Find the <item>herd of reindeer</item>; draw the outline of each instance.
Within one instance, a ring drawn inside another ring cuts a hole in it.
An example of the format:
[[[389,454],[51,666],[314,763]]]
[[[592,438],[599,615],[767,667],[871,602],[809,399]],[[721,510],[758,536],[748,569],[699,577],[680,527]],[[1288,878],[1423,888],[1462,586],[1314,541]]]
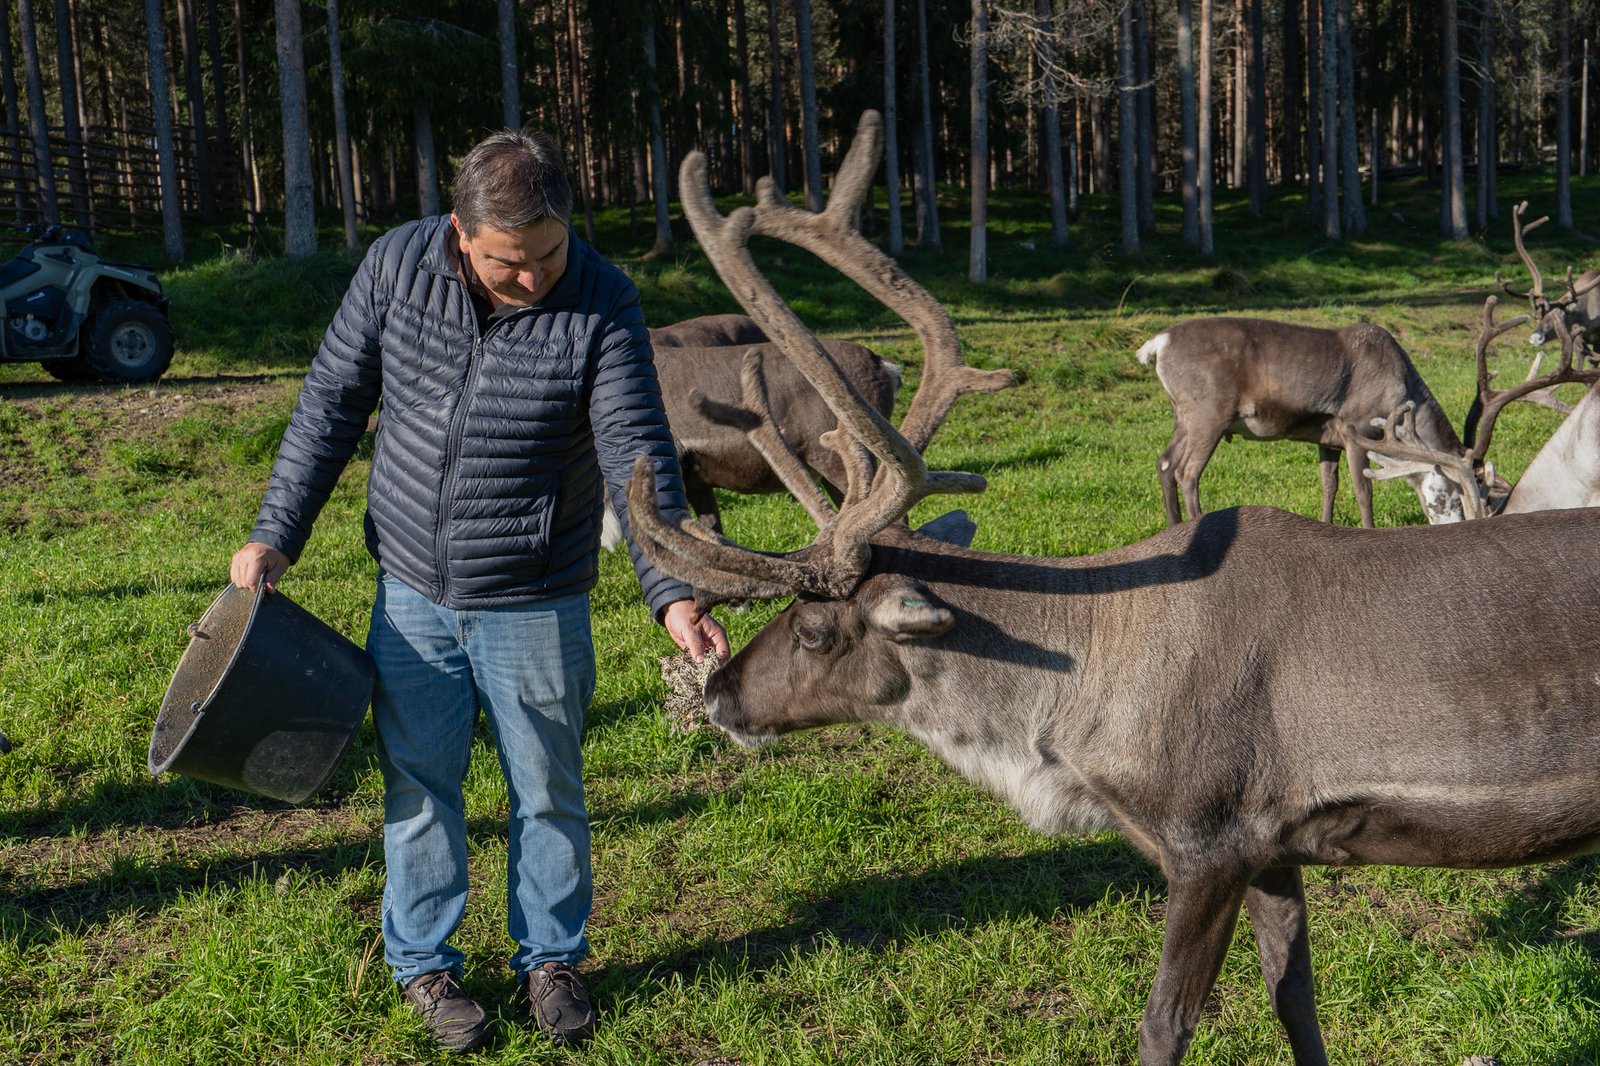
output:
[[[855,228],[881,152],[881,120],[865,114],[823,212],[801,210],[763,181],[755,204],[723,216],[712,203],[703,155],[682,162],[680,196],[698,242],[747,315],[696,320],[656,333],[658,367],[697,520],[660,512],[652,463],[641,458],[626,487],[631,540],[659,569],[693,585],[701,605],[793,596],[793,601],[706,681],[708,718],[743,744],[829,723],[880,721],[904,730],[1045,833],[1118,831],[1162,869],[1167,885],[1163,947],[1137,1040],[1143,1066],[1182,1059],[1245,907],[1270,997],[1297,1064],[1327,1062],[1316,1010],[1301,865],[1357,863],[1492,869],[1600,850],[1600,670],[1590,658],[1600,605],[1600,409],[1586,333],[1600,327],[1600,272],[1571,278],[1561,299],[1547,298],[1515,212],[1516,246],[1532,275],[1531,314],[1498,324],[1490,297],[1477,341],[1478,395],[1460,437],[1395,339],[1372,324],[1329,330],[1238,318],[1200,318],[1167,328],[1141,348],[1173,402],[1176,428],[1158,463],[1169,528],[1146,540],[1093,557],[1045,558],[972,550],[976,527],[960,510],[911,529],[907,512],[930,495],[982,492],[982,476],[928,468],[922,453],[962,393],[1011,386],[1011,372],[968,367],[949,312]],[[797,244],[852,279],[907,322],[925,350],[920,382],[898,426],[890,422],[897,375],[863,347],[815,338],[762,275],[748,249],[753,234]],[[1225,435],[1315,441],[1322,459],[1323,522],[1266,506],[1202,512],[1197,480]],[[811,545],[781,554],[744,547],[721,534],[712,487],[792,493],[819,527]],[[1514,486],[1495,474],[1486,457],[1498,413],[1516,398],[1555,402],[1551,390],[1568,381],[1591,386]],[[1532,318],[1536,339],[1559,338],[1559,366],[1496,390],[1487,360],[1494,340]],[[1429,524],[1373,529],[1369,478],[1405,478],[1419,493]],[[1340,452],[1350,468],[1364,528],[1331,523]],[[721,374],[695,373],[690,363],[720,359]]]
[[[1531,313],[1499,324],[1489,297],[1477,342],[1478,393],[1459,436],[1395,338],[1373,324],[1330,330],[1241,318],[1198,318],[1168,328],[1141,347],[1174,405],[1174,435],[1157,463],[1170,528],[1137,544],[1083,558],[1042,558],[972,550],[976,526],[958,510],[912,530],[904,519],[927,496],[984,491],[981,475],[928,469],[922,452],[961,394],[1012,386],[1012,372],[968,367],[949,312],[855,229],[881,150],[881,119],[867,112],[822,213],[793,207],[764,179],[755,205],[722,216],[712,203],[703,155],[688,155],[680,171],[683,208],[706,255],[747,314],[696,319],[652,333],[660,378],[695,520],[661,514],[651,461],[641,458],[626,486],[632,541],[659,569],[691,584],[701,605],[793,596],[794,600],[705,683],[708,717],[742,743],[761,744],[789,731],[841,722],[885,721],[916,737],[956,771],[999,794],[1033,827],[1049,833],[1117,831],[1160,867],[1168,886],[1163,948],[1137,1041],[1142,1066],[1179,1062],[1188,1047],[1244,906],[1254,928],[1264,980],[1298,1065],[1327,1062],[1316,1010],[1301,865],[1354,864],[1492,868],[1550,860],[1600,849],[1600,677],[1589,642],[1600,621],[1600,451],[1600,375],[1587,343],[1600,329],[1600,271],[1567,278],[1563,297],[1549,299],[1523,237],[1537,225],[1513,213],[1517,249],[1531,274]],[[899,371],[859,344],[816,339],[758,270],[747,245],[752,234],[796,244],[843,273],[908,322],[925,350],[920,383],[898,427],[891,423]],[[1227,435],[1316,442],[1321,455],[1322,522],[1263,506],[1202,512],[1197,482],[1217,443]],[[820,529],[812,545],[782,554],[749,549],[722,536],[713,490],[793,493]],[[1499,412],[1517,398],[1557,405],[1551,390],[1571,381],[1590,387],[1513,486],[1485,459]],[[1495,339],[1531,319],[1534,340],[1560,339],[1558,367],[1497,391],[1487,358]],[[1377,530],[1373,527],[1370,478],[1405,478],[1417,491],[1429,524]],[[1351,472],[1364,529],[1331,524],[1340,453]]]

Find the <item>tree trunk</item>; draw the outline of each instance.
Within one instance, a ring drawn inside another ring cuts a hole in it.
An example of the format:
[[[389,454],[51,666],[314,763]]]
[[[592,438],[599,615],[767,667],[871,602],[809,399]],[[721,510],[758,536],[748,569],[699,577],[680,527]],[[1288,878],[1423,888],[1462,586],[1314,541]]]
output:
[[[896,0],[884,0],[884,147],[888,252],[892,258],[903,255],[904,244],[900,197],[899,151],[897,129],[896,40]]]
[[[1477,173],[1476,203],[1477,207],[1476,224],[1480,230],[1487,229],[1490,220],[1497,217],[1495,201],[1498,158],[1498,140],[1496,130],[1496,82],[1493,64],[1495,9],[1495,0],[1483,0],[1478,25],[1478,75],[1479,79]]]
[[[220,23],[216,0],[206,0],[206,52],[212,80],[212,126],[215,132],[220,158],[229,160],[227,169],[231,170],[234,151],[231,131],[226,109]],[[226,186],[231,194],[234,190],[232,180],[219,183]]]
[[[1300,0],[1286,0],[1282,9],[1282,50],[1283,78],[1281,162],[1280,183],[1291,186],[1298,181],[1301,173],[1300,138],[1300,103],[1303,90],[1304,70],[1302,51],[1302,31],[1300,23]]]
[[[1247,179],[1249,208],[1251,213],[1258,216],[1262,213],[1268,196],[1266,112],[1266,79],[1264,37],[1263,0],[1249,0],[1250,71],[1247,98],[1247,142],[1248,146]]]
[[[1321,0],[1322,27],[1321,31],[1322,147],[1322,187],[1323,235],[1332,241],[1341,239],[1338,187],[1338,113],[1338,51],[1339,41],[1337,11],[1337,0]]]
[[[29,103],[29,125],[34,152],[35,170],[39,185],[38,209],[44,221],[53,224],[61,222],[53,164],[48,137],[47,117],[32,0],[17,0],[18,23],[24,61],[26,87]]]
[[[521,128],[520,73],[516,36],[516,0],[497,0],[497,14],[500,62],[502,109],[502,120],[505,128],[516,129]]]
[[[1556,97],[1556,223],[1564,229],[1573,229],[1571,201],[1571,121],[1570,94],[1572,9],[1570,0],[1559,0],[1555,12],[1557,37],[1557,67],[1553,80]]]
[[[185,93],[189,123],[193,132],[198,203],[201,220],[208,224],[215,224],[218,218],[214,192],[215,184],[210,165],[209,132],[205,110],[198,31],[195,14],[194,0],[178,0],[177,7],[181,45],[184,65]]]
[[[1198,247],[1199,241],[1197,173],[1198,157],[1196,101],[1196,78],[1194,61],[1192,0],[1177,0],[1177,58],[1179,82],[1181,158],[1182,162],[1181,191],[1183,209],[1182,238],[1187,245]]]
[[[740,158],[740,185],[745,195],[754,195],[756,174],[753,137],[754,119],[750,81],[750,57],[745,0],[734,0],[734,10],[737,69],[736,103],[738,111]]]
[[[418,97],[413,103],[413,134],[419,217],[426,218],[440,214],[442,210],[438,168],[431,113],[431,102],[425,97]]]
[[[988,35],[987,0],[972,0],[970,56],[971,82],[970,89],[971,147],[970,169],[971,203],[971,222],[968,278],[973,283],[987,282],[987,199],[989,170],[987,64]]]
[[[1118,66],[1118,115],[1119,185],[1122,248],[1124,252],[1137,252],[1140,248],[1137,194],[1137,145],[1134,53],[1132,3],[1123,3],[1120,8],[1117,42]]]
[[[258,228],[261,197],[259,171],[255,164],[249,107],[244,20],[241,0],[234,0],[235,37],[240,115],[240,150],[247,224],[253,234]]]
[[[1069,243],[1067,192],[1063,169],[1059,91],[1052,74],[1056,61],[1059,31],[1052,0],[1035,0],[1035,13],[1040,22],[1043,35],[1044,80],[1043,85],[1045,102],[1042,111],[1045,170],[1051,210],[1052,248],[1067,248]]]
[[[7,133],[21,134],[21,125],[14,52],[9,19],[0,26],[0,89],[4,95],[4,115]],[[5,168],[14,191],[12,204],[20,217],[26,209],[25,192],[26,183],[17,153],[7,153],[10,160]]]
[[[285,220],[285,255],[291,258],[303,258],[314,254],[317,246],[307,109],[307,94],[304,65],[300,0],[275,0],[276,24],[276,49],[279,71],[280,103],[283,149]],[[418,155],[423,151],[420,127],[418,133]],[[419,102],[416,107],[425,115],[427,103]]]
[[[358,247],[356,202],[350,140],[347,117],[338,0],[327,0],[327,26],[329,49],[336,163],[346,247],[353,250]]]
[[[1135,80],[1139,86],[1135,95],[1135,117],[1137,166],[1136,171],[1136,188],[1140,236],[1153,235],[1155,228],[1155,215],[1153,198],[1157,166],[1155,135],[1156,130],[1152,14],[1148,0],[1134,0],[1133,24]]]
[[[1442,185],[1441,232],[1451,240],[1464,241],[1468,236],[1464,181],[1457,0],[1443,0],[1443,18],[1442,22],[1443,56],[1444,181]]]
[[[1236,189],[1244,189],[1251,179],[1246,168],[1250,162],[1250,75],[1250,22],[1245,17],[1246,6],[1251,0],[1234,0],[1234,150],[1232,184]]]
[[[1313,220],[1325,219],[1322,199],[1323,189],[1323,140],[1321,66],[1321,11],[1319,0],[1306,0],[1306,43],[1305,56],[1307,92],[1306,138],[1307,150],[1307,167],[1310,211]]]
[[[4,116],[7,132],[21,133],[20,115],[15,66],[15,56],[9,20],[0,25],[0,91],[3,95]]]
[[[1197,97],[1196,182],[1197,218],[1200,251],[1208,257],[1214,254],[1213,229],[1213,99],[1213,46],[1212,39],[1213,19],[1212,0],[1200,0],[1200,18]]]
[[[572,125],[574,132],[573,153],[576,157],[574,169],[578,177],[578,184],[583,206],[585,238],[592,245],[595,241],[595,233],[592,179],[590,168],[590,147],[588,143],[588,124],[584,120],[582,101],[585,100],[583,50],[581,43],[581,26],[578,20],[577,0],[567,0],[567,11],[569,58],[569,72],[571,80]]]
[[[655,215],[655,239],[650,255],[655,257],[673,248],[673,236],[670,225],[668,167],[657,77],[658,77],[655,16],[649,7],[645,6],[643,41],[647,81],[646,92],[648,101],[650,132],[650,149]]]
[[[778,193],[782,195],[787,190],[787,146],[785,134],[786,126],[784,103],[783,66],[778,16],[778,0],[768,0],[769,88],[769,114],[768,147],[769,174]]]
[[[80,118],[79,86],[74,58],[75,50],[71,16],[67,0],[55,0],[54,6],[57,47],[58,82],[62,103],[64,133],[67,141],[68,181],[75,222],[82,227],[92,224],[87,175],[82,145],[83,131]]]
[[[919,43],[920,121],[917,160],[921,198],[918,213],[918,244],[926,248],[937,248],[941,246],[941,234],[938,219],[937,190],[937,170],[934,157],[931,76],[929,59],[926,11],[926,0],[917,0]]]
[[[182,230],[176,154],[174,146],[169,96],[170,89],[164,24],[160,0],[144,0],[148,68],[160,177],[164,247],[169,258],[180,261],[184,258],[185,252]],[[19,0],[19,7],[26,8],[30,0]]]
[[[823,190],[820,151],[819,123],[812,32],[811,0],[795,0],[794,4],[801,93],[801,111],[804,154],[805,203],[808,210],[819,212],[823,209]]]
[[[1341,180],[1345,193],[1342,203],[1341,218],[1343,232],[1348,235],[1364,234],[1366,230],[1366,218],[1361,193],[1361,183],[1359,174],[1358,111],[1353,68],[1353,38],[1350,0],[1337,0],[1338,37],[1339,121],[1339,144],[1341,168]]]

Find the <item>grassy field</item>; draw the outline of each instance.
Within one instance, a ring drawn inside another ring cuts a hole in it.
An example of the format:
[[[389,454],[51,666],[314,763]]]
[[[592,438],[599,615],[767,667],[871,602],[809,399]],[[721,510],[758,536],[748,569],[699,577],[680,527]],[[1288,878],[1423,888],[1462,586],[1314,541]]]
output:
[[[181,351],[159,387],[60,386],[32,365],[0,366],[0,724],[17,744],[0,771],[0,1063],[399,1063],[431,1059],[430,1043],[387,979],[380,944],[381,790],[370,726],[317,801],[294,808],[144,768],[151,725],[192,623],[224,586],[227,560],[248,532],[303,371],[356,261],[331,252],[299,264],[241,254],[238,233],[191,234],[194,261],[165,272]],[[585,740],[597,891],[588,974],[606,1017],[594,1042],[573,1053],[547,1049],[520,1026],[504,931],[505,801],[492,748],[480,737],[467,783],[475,895],[459,940],[468,957],[467,986],[502,1016],[501,1039],[477,1061],[642,1064],[1124,1062],[1133,1060],[1137,1025],[1160,949],[1162,878],[1120,838],[1043,838],[893,731],[859,726],[799,735],[757,752],[671,726],[656,662],[672,645],[647,619],[629,566],[608,555],[594,600],[600,681]],[[1218,259],[1204,261],[1178,244],[1176,203],[1161,203],[1162,236],[1136,257],[1117,252],[1114,203],[1087,199],[1067,251],[1048,251],[1048,217],[1035,196],[1001,195],[993,206],[991,283],[967,284],[964,203],[946,200],[944,251],[910,249],[903,265],[950,307],[976,365],[1017,369],[1018,388],[962,400],[929,451],[933,464],[984,473],[991,490],[963,503],[979,523],[977,547],[1042,554],[1092,553],[1152,534],[1164,525],[1154,463],[1171,429],[1169,405],[1134,350],[1160,328],[1194,314],[1248,313],[1328,326],[1371,320],[1395,332],[1458,425],[1471,394],[1473,336],[1496,270],[1519,272],[1509,235],[1510,195],[1553,209],[1547,180],[1508,175],[1502,223],[1460,246],[1436,238],[1436,188],[1391,184],[1368,237],[1332,246],[1315,236],[1303,199],[1282,195],[1259,220],[1230,197],[1217,210]],[[1479,1053],[1510,1064],[1600,1062],[1600,892],[1590,860],[1498,873],[1380,869],[1307,872],[1322,1021],[1335,1062],[1453,1064]],[[349,469],[284,591],[357,641],[363,638],[374,570],[359,537],[366,454]],[[802,253],[770,245],[758,257],[818,332],[863,341],[915,372],[922,358],[905,326]],[[1288,1050],[1268,1005],[1244,922],[1188,1061],[1218,1064],[1285,1062]],[[1255,502],[1317,513],[1315,449],[1237,442],[1220,448],[1202,486],[1209,508]],[[736,308],[692,245],[650,261],[620,212],[603,217],[599,245],[635,274],[653,322]],[[792,500],[727,498],[723,515],[733,536],[763,547],[796,547],[813,532]],[[1514,478],[1558,419],[1526,404],[1507,414],[1496,442],[1498,468]],[[1596,259],[1592,241],[1543,229],[1536,240],[1547,277]],[[1374,491],[1380,525],[1421,522],[1416,498],[1387,482]],[[777,609],[768,604],[724,617],[737,647]],[[1600,180],[1576,181],[1576,217],[1597,218]],[[1414,604],[1421,626],[1473,605]],[[155,257],[149,245],[125,238],[119,258]],[[1336,519],[1356,522],[1348,483]],[[1527,349],[1505,344],[1508,375]]]

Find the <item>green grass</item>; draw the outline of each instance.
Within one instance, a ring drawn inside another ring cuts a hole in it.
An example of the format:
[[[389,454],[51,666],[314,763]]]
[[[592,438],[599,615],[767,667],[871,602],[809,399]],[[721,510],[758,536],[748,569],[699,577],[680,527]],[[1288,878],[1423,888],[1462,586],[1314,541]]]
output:
[[[0,1063],[400,1063],[431,1059],[426,1037],[391,988],[380,947],[381,791],[370,725],[317,802],[296,809],[144,768],[150,727],[192,623],[222,588],[228,558],[247,533],[306,364],[357,260],[331,251],[298,265],[225,251],[242,237],[191,235],[196,261],[164,272],[181,347],[171,373],[157,388],[65,387],[28,365],[0,367],[0,725],[17,743],[0,774]],[[606,1023],[592,1044],[573,1054],[543,1048],[518,1022],[504,927],[505,801],[492,748],[479,742],[467,782],[475,894],[459,942],[468,957],[468,986],[502,1016],[502,1040],[476,1061],[620,1063],[1128,1062],[1159,949],[1165,898],[1161,877],[1119,838],[1045,839],[893,731],[857,726],[798,735],[758,752],[669,726],[655,659],[673,649],[645,615],[626,561],[606,555],[594,602],[600,680],[585,740],[597,888],[590,967]],[[1015,390],[963,398],[929,450],[932,464],[984,473],[991,489],[967,501],[983,549],[1078,554],[1124,545],[1163,527],[1154,463],[1171,429],[1169,405],[1133,349],[1157,330],[1192,314],[1248,313],[1328,326],[1369,319],[1394,331],[1458,423],[1472,391],[1472,338],[1495,271],[1519,269],[1509,241],[1509,196],[1551,201],[1535,175],[1509,178],[1504,222],[1459,247],[1434,236],[1435,189],[1392,183],[1367,238],[1330,246],[1315,234],[1301,197],[1284,193],[1256,220],[1231,196],[1218,206],[1218,259],[1204,260],[1176,241],[1177,203],[1160,203],[1162,235],[1136,256],[1119,254],[1114,203],[1087,198],[1068,250],[1049,250],[1047,218],[1036,196],[1004,193],[992,205],[992,282],[969,285],[961,201],[944,201],[945,250],[908,249],[902,264],[953,312],[974,364],[1018,370]],[[1308,870],[1307,881],[1322,1022],[1336,1062],[1443,1063],[1491,1053],[1507,1064],[1600,1061],[1600,894],[1591,860],[1514,871]],[[374,569],[361,544],[365,451],[346,474],[284,590],[354,640],[364,637]],[[916,376],[922,355],[901,323],[803,252],[762,243],[756,255],[818,332],[865,341]],[[1273,1064],[1287,1058],[1243,922],[1188,1061]],[[650,260],[618,211],[602,216],[598,243],[634,274],[653,323],[737,308],[693,244]],[[1311,515],[1319,506],[1314,448],[1237,442],[1220,448],[1203,482],[1208,507],[1264,502]],[[732,535],[767,548],[797,547],[812,535],[802,511],[786,498],[726,498],[724,516]],[[1558,419],[1526,404],[1508,413],[1495,443],[1499,467],[1514,478]],[[1544,227],[1537,237],[1547,276],[1593,263],[1592,245]],[[1388,482],[1375,488],[1379,524],[1420,522],[1416,498]],[[736,645],[750,639],[776,607],[724,615]],[[1600,179],[1576,180],[1576,217],[1600,210]],[[123,237],[118,258],[154,257],[147,244]],[[1347,483],[1336,518],[1356,521]]]

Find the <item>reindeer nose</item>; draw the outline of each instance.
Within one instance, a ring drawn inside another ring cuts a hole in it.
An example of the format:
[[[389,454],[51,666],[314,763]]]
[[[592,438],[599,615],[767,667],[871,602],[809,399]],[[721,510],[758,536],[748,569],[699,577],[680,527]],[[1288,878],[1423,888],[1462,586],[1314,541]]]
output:
[[[1529,338],[1530,344],[1537,346],[1541,346],[1546,340],[1545,335],[1541,332],[1535,332]]]

